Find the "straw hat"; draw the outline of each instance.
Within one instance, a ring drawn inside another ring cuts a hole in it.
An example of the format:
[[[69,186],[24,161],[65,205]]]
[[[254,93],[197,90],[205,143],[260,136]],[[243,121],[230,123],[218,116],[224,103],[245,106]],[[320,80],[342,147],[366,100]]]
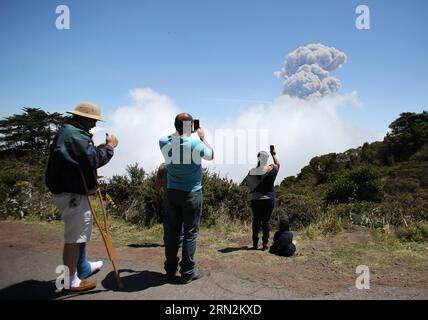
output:
[[[83,117],[93,119],[99,121],[103,121],[103,120],[101,116],[101,111],[99,107],[96,104],[88,102],[83,102],[76,106],[74,110],[72,111],[67,112],[67,113],[80,116]]]

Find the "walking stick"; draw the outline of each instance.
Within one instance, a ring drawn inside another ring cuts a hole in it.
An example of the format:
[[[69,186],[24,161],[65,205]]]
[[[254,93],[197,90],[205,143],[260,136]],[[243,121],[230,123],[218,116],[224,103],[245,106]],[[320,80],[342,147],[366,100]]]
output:
[[[112,263],[113,268],[115,273],[116,281],[118,288],[122,289],[123,287],[116,264],[115,259],[115,254],[113,246],[111,241],[110,234],[107,221],[107,215],[105,205],[99,185],[97,180],[97,176],[95,171],[93,172],[98,196],[101,206],[103,216],[103,220],[104,226],[101,225],[95,210],[91,202],[89,192],[85,178],[83,172],[79,167],[80,174],[82,178],[83,183],[86,195],[92,215],[98,227],[104,242],[109,258]]]

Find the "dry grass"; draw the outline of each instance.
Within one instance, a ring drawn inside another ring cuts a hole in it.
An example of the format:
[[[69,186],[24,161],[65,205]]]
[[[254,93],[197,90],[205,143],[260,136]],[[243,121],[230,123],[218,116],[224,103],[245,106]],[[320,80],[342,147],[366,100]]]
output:
[[[405,265],[409,267],[420,268],[428,270],[428,244],[400,241],[395,235],[385,233],[378,231],[372,231],[375,240],[365,244],[354,244],[338,248],[332,252],[332,257],[339,263],[347,266],[366,265],[382,269],[389,268],[395,265]]]
[[[405,265],[411,267],[428,269],[428,244],[405,241],[401,240],[392,234],[372,230],[373,240],[368,242],[358,243],[337,244],[329,251],[316,253],[340,265],[347,266],[352,266],[364,264],[379,268],[387,268],[393,265]],[[251,224],[245,224],[237,222],[217,225],[210,228],[201,228],[198,240],[198,255],[209,260],[217,260],[226,263],[245,261],[249,264],[255,264],[266,263],[271,265],[305,263],[308,257],[304,250],[299,250],[299,254],[292,259],[286,259],[269,254],[260,250],[249,250],[252,244],[251,233]],[[163,228],[161,224],[156,225],[151,228],[145,228],[130,224],[118,219],[110,218],[109,224],[112,238],[115,244],[123,247],[132,246],[163,245]],[[298,249],[304,249],[319,241],[327,243],[334,233],[327,232],[336,226],[336,221],[328,219],[321,223],[313,225],[295,234],[295,239],[302,245]],[[43,222],[39,220],[14,220],[15,223],[36,224],[45,229],[52,230],[63,229],[62,221]],[[94,227],[93,240],[101,240],[98,230]],[[316,256],[310,255],[311,259],[316,259]],[[339,228],[334,231],[340,233]]]

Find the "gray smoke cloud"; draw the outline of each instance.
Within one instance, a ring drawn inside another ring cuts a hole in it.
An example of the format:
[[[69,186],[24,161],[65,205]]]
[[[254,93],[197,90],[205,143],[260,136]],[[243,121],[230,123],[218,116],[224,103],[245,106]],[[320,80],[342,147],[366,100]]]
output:
[[[330,72],[342,66],[346,61],[347,57],[345,53],[340,51],[335,48],[326,46],[321,44],[310,44],[305,46],[300,47],[289,54],[284,62],[284,66],[281,71],[275,73],[279,78],[283,80],[283,94],[304,99],[317,99],[329,95],[335,94],[341,86],[341,82],[337,78],[330,76]]]

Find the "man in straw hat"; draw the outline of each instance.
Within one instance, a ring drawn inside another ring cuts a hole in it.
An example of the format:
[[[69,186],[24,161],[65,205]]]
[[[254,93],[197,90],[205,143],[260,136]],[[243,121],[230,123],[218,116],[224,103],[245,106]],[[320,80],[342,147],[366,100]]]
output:
[[[107,135],[106,142],[98,147],[94,145],[90,130],[96,126],[97,121],[102,121],[100,109],[96,104],[86,102],[78,105],[73,111],[69,112],[72,116],[63,127],[59,129],[51,146],[46,175],[46,183],[53,196],[53,201],[60,211],[64,222],[64,240],[63,261],[69,270],[69,279],[70,291],[75,292],[87,291],[96,287],[96,281],[87,278],[102,267],[102,261],[90,262],[86,260],[86,242],[91,239],[92,227],[92,216],[81,175],[82,172],[87,184],[90,194],[95,194],[96,182],[94,174],[95,170],[107,164],[113,156],[114,150],[118,144],[118,139],[112,135]]]

